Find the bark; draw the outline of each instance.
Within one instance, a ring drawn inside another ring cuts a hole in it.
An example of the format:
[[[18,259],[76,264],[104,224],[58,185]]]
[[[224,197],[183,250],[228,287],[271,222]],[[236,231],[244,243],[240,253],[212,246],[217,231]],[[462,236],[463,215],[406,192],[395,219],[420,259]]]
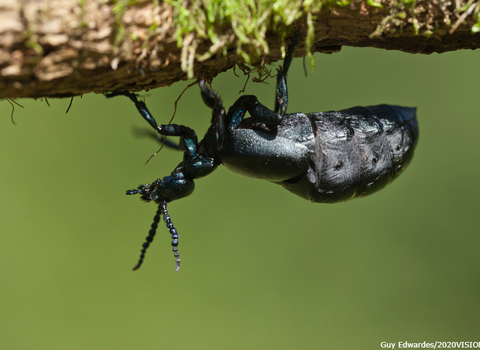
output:
[[[235,30],[227,26],[215,28],[229,43],[226,54],[216,54],[204,61],[200,57],[207,52],[219,51],[206,36],[183,32],[183,46],[177,46],[177,14],[169,3],[150,0],[137,1],[132,7],[122,8],[116,3],[96,0],[0,0],[0,98],[33,97],[68,97],[90,92],[103,93],[107,91],[126,90],[135,91],[170,85],[174,82],[187,79],[189,70],[196,77],[209,79],[245,60],[237,51]],[[382,0],[383,8],[372,6],[363,1],[354,0],[348,5],[323,7],[319,13],[307,13],[288,26],[281,23],[268,28],[265,39],[269,47],[255,60],[254,65],[281,59],[281,37],[286,31],[287,37],[292,35],[294,30],[300,30],[302,39],[295,51],[295,57],[306,55],[305,39],[310,23],[315,35],[310,50],[331,53],[339,50],[343,45],[382,48],[425,54],[480,47],[480,33],[472,34],[478,10],[478,1],[464,2],[448,2],[437,0],[419,0],[408,6],[395,0]]]

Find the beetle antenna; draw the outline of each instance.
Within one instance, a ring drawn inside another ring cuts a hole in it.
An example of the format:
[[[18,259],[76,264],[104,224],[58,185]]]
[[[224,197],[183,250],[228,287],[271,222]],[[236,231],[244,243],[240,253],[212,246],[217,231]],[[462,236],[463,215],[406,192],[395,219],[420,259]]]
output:
[[[171,235],[172,241],[172,248],[176,262],[176,266],[175,271],[178,271],[180,268],[180,259],[178,251],[178,240],[179,236],[177,231],[168,213],[166,201],[162,201],[159,205],[148,235],[144,244],[143,242],[140,258],[137,264],[132,270],[136,270],[140,268],[143,262],[145,257],[146,251],[152,242],[156,234],[156,230],[158,226],[160,219],[160,215],[163,214],[163,218],[166,225]],[[137,193],[141,193],[140,191],[136,190],[131,191],[138,191]],[[136,194],[135,192],[130,194]]]
[[[126,193],[128,195],[142,194],[147,194],[149,191],[150,187],[146,185],[139,185],[137,189],[127,190]]]
[[[159,207],[159,211],[162,210],[163,216],[164,221],[171,235],[172,241],[171,245],[173,246],[172,251],[174,252],[174,256],[176,261],[176,266],[175,271],[178,271],[180,268],[180,260],[178,250],[178,240],[179,236],[177,231],[168,213],[167,207],[167,203],[168,202],[164,201],[160,203]]]
[[[160,222],[160,217],[162,210],[162,205],[160,204],[157,211],[155,217],[154,215],[154,220],[151,226],[151,228],[147,237],[146,236],[146,241],[144,244],[143,242],[140,258],[137,264],[133,269],[134,271],[138,269],[139,269],[142,264],[145,257],[146,250],[147,250],[150,244],[153,240],[156,233],[156,230],[158,226],[159,220]]]

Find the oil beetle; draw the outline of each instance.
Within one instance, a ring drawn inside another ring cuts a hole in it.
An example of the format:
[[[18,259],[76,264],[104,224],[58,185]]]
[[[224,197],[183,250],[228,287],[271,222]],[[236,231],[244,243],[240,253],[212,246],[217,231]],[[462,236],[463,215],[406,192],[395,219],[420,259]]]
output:
[[[208,88],[202,79],[199,84],[203,101],[212,111],[211,124],[203,139],[199,143],[195,133],[191,128],[177,124],[158,125],[143,101],[139,101],[133,92],[116,92],[105,95],[109,97],[124,95],[131,99],[144,119],[163,137],[170,136],[180,137],[180,144],[166,143],[169,147],[184,150],[183,160],[170,175],[132,190],[127,190],[127,195],[140,194],[142,199],[148,202],[154,201],[159,205],[154,220],[141,252],[140,259],[134,270],[138,269],[143,262],[146,251],[155,236],[161,214],[171,235],[174,255],[176,259],[176,271],[181,267],[178,249],[178,233],[168,214],[167,203],[190,195],[194,189],[194,180],[210,174],[221,164],[233,171],[246,176],[267,180],[280,185],[299,196],[316,203],[334,203],[370,194],[382,188],[398,176],[411,160],[418,137],[418,128],[414,108],[385,105],[351,108],[339,111],[286,114],[288,100],[286,79],[294,48],[299,38],[296,34],[284,61],[283,69],[278,69],[275,107],[273,111],[258,102],[254,95],[241,96],[226,113],[219,93]],[[244,118],[247,110],[252,117]]]

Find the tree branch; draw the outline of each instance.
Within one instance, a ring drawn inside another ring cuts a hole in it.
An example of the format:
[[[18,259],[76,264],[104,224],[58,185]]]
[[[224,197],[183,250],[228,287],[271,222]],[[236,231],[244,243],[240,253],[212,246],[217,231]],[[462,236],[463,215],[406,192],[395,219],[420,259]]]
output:
[[[46,0],[30,1],[2,0],[0,4],[0,98],[33,97],[67,97],[91,92],[102,93],[107,91],[126,90],[134,91],[170,85],[174,82],[194,77],[210,79],[238,64],[249,63],[255,66],[281,59],[285,43],[295,30],[301,30],[302,40],[294,55],[298,57],[314,52],[336,52],[344,45],[390,49],[425,54],[480,47],[479,5],[478,0],[447,2],[439,0],[412,1],[384,0],[380,2],[353,0],[349,3],[331,0],[317,1],[306,8],[303,0],[276,1],[256,0],[256,8],[237,2],[238,10],[231,11],[232,1],[215,7],[206,0],[180,1],[139,0],[128,6],[126,1],[107,2],[99,0]]]

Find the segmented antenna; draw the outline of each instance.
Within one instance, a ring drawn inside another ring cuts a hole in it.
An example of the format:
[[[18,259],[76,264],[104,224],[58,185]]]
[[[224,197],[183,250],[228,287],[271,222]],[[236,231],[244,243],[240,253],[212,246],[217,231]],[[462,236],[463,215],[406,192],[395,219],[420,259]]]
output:
[[[159,205],[148,235],[146,238],[146,242],[142,245],[142,248],[139,261],[133,270],[139,269],[142,264],[145,257],[146,251],[153,240],[156,234],[157,227],[160,220],[160,215],[163,214],[163,218],[166,225],[171,235],[172,241],[172,250],[174,253],[176,264],[175,272],[180,269],[180,259],[178,249],[178,243],[179,236],[177,231],[172,221],[167,209],[167,201],[162,201]],[[148,193],[150,189],[148,185],[141,185],[136,189],[132,190],[128,190],[126,193],[127,195],[144,194]]]
[[[163,214],[163,218],[166,225],[171,235],[172,241],[171,245],[173,246],[172,250],[174,253],[175,258],[176,262],[176,266],[175,271],[178,271],[180,268],[180,259],[178,251],[178,240],[179,236],[177,231],[173,223],[172,222],[167,210],[167,203],[168,202],[164,201],[159,205],[159,211],[161,207],[161,209]]]
[[[137,264],[133,269],[133,270],[137,270],[142,264],[145,257],[146,250],[147,250],[150,244],[153,240],[156,233],[156,230],[158,226],[158,224],[160,220],[160,216],[162,211],[162,207],[160,203],[157,211],[155,216],[154,217],[154,222],[152,223],[151,228],[147,237],[146,236],[146,241],[147,242],[143,243],[140,258]]]
[[[133,190],[127,190],[127,195],[138,194],[138,193],[143,194],[145,193],[145,185],[139,185],[141,186],[137,186],[139,187]]]

